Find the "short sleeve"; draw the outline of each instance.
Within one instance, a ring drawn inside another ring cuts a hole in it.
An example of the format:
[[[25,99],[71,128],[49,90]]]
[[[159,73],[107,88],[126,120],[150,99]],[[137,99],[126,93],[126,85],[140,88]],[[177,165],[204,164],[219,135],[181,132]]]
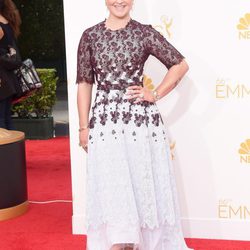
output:
[[[184,56],[172,45],[171,45],[163,35],[152,27],[152,25],[147,25],[147,26],[144,38],[145,38],[145,46],[147,51],[149,55],[153,55],[154,56],[164,64],[168,69],[172,67],[172,66],[180,63],[184,58]]]
[[[76,83],[86,82],[90,84],[94,84],[94,75],[93,68],[91,62],[91,45],[88,33],[87,31],[84,31],[81,38],[78,46],[77,57],[77,72]]]

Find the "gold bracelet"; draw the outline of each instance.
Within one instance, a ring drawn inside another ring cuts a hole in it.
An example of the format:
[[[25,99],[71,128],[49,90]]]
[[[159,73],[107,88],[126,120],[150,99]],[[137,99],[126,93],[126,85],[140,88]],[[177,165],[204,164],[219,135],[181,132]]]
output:
[[[84,130],[89,128],[89,125],[81,127],[80,127],[78,131],[80,132]]]

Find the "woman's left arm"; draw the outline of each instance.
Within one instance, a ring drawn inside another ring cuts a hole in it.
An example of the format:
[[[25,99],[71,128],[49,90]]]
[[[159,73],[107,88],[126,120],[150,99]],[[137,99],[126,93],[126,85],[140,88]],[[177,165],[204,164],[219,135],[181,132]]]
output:
[[[143,100],[145,100],[151,102],[155,102],[167,95],[170,92],[174,89],[181,80],[187,71],[188,71],[189,67],[185,60],[183,59],[180,63],[172,66],[168,71],[162,81],[154,90],[154,92],[149,89],[145,86],[143,87],[134,85],[127,88],[128,90],[128,99],[136,98],[140,98],[140,95],[143,94]],[[138,103],[142,101],[139,99],[135,99],[134,103]]]
[[[155,90],[157,92],[158,98],[159,99],[163,97],[173,90],[181,80],[186,73],[188,71],[189,67],[186,61],[183,59],[180,63],[172,66],[168,71],[165,76],[160,85],[159,84]]]
[[[129,99],[132,98],[139,98],[134,101],[135,104],[141,101],[140,97],[144,96],[142,100],[154,102],[168,94],[172,90],[174,89],[188,70],[189,69],[188,65],[185,60],[184,56],[171,44],[167,40],[167,39],[150,25],[146,25],[144,32],[144,47],[147,54],[155,57],[165,65],[168,71],[162,81],[153,92],[146,87],[136,86],[136,85],[128,87],[130,95]]]

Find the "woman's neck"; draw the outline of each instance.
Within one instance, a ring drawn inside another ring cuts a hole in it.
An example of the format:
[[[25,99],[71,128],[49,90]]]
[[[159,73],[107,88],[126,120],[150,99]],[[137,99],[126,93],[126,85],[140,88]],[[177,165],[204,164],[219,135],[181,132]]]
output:
[[[115,16],[111,14],[110,14],[108,18],[106,20],[106,26],[112,29],[117,29],[125,27],[128,22],[129,22],[131,18],[130,15],[125,16],[120,18]]]

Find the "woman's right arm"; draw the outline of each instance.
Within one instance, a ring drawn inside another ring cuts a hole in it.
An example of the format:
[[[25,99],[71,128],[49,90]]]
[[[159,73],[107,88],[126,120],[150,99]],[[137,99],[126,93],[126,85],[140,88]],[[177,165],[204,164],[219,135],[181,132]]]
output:
[[[87,128],[89,123],[89,115],[91,103],[92,92],[92,88],[95,81],[94,76],[91,59],[91,42],[87,31],[84,31],[81,38],[78,46],[77,59],[77,75],[76,82],[78,85],[77,98],[77,102],[79,118],[79,143],[87,153],[88,136],[89,128]]]
[[[88,138],[89,128],[85,129],[81,129],[81,128],[85,128],[88,126],[89,122],[89,114],[91,105],[92,93],[92,89],[93,85],[83,82],[78,84],[77,97],[77,103],[79,119],[79,130],[80,128],[79,135],[79,142],[81,146],[87,145],[88,143]],[[87,148],[83,147],[86,152],[87,152]]]

